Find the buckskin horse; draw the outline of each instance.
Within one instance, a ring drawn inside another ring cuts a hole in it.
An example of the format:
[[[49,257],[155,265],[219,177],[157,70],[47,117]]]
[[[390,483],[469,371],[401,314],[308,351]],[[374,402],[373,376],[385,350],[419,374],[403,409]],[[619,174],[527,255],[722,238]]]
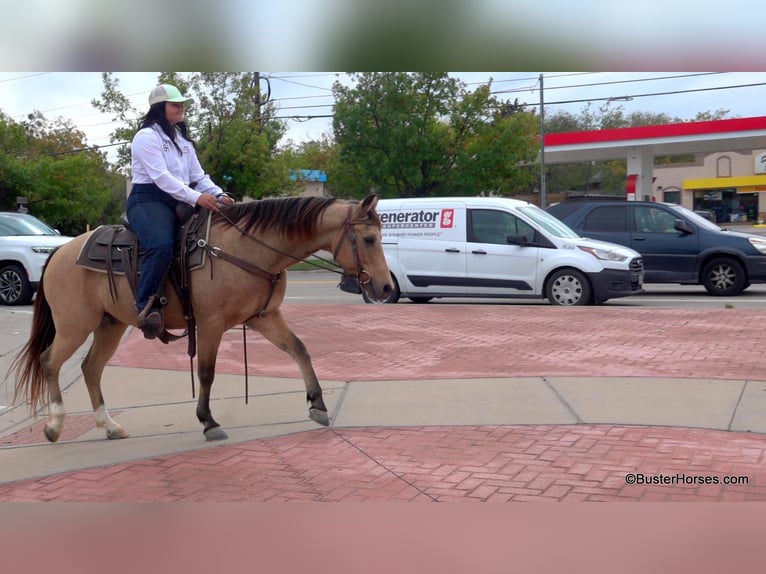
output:
[[[213,418],[209,403],[219,345],[226,330],[243,323],[289,354],[297,364],[304,379],[310,419],[327,427],[329,420],[321,388],[304,344],[291,330],[280,310],[286,288],[286,268],[318,251],[329,251],[347,275],[355,277],[371,299],[384,300],[392,288],[392,280],[381,245],[381,222],[375,210],[379,196],[370,195],[360,202],[321,197],[277,198],[224,206],[211,216],[207,238],[198,242],[209,253],[203,266],[188,273],[190,300],[186,306],[174,289],[166,289],[167,305],[162,309],[167,329],[189,328],[189,307],[197,324],[194,333],[198,365],[199,391],[196,412],[207,440],[227,439],[226,433]],[[81,250],[94,230],[76,237],[53,253],[47,262],[34,303],[31,336],[14,361],[10,372],[16,375],[15,398],[24,397],[33,413],[46,404],[49,417],[43,433],[51,443],[59,439],[66,414],[59,384],[61,366],[93,333],[93,340],[81,367],[98,428],[104,428],[108,439],[126,438],[129,434],[110,417],[100,388],[103,369],[117,348],[126,329],[137,322],[131,289],[126,275],[111,276],[75,264]]]

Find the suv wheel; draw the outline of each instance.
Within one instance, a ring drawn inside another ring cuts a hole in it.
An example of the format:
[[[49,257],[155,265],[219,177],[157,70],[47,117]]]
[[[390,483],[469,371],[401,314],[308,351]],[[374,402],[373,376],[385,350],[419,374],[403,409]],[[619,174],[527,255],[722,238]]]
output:
[[[712,260],[706,264],[702,272],[702,283],[710,295],[717,296],[731,296],[740,294],[745,288],[747,283],[743,266],[737,261],[733,259],[724,257],[720,257]]]
[[[587,305],[591,302],[592,296],[590,284],[585,276],[580,272],[574,269],[561,269],[553,273],[549,278],[546,285],[546,296],[551,304],[565,306],[572,306]]]
[[[25,305],[32,301],[33,290],[24,271],[19,265],[11,264],[0,269],[0,303],[7,305]]]

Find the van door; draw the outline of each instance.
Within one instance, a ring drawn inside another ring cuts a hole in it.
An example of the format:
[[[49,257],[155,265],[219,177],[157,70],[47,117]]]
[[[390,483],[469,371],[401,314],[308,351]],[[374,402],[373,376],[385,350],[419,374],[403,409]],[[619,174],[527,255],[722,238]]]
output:
[[[488,295],[538,295],[541,288],[537,270],[539,258],[538,231],[529,224],[511,213],[495,209],[470,209],[468,215],[468,245],[466,282],[467,286],[467,294]],[[508,242],[508,236],[522,236],[528,245],[513,245]]]
[[[387,234],[397,236],[397,255],[400,272],[399,280],[401,293],[412,294],[450,294],[461,295],[465,293],[466,255],[466,220],[465,207],[460,203],[447,201],[438,205],[430,204],[404,203],[400,210],[387,215],[380,214],[382,224],[386,229]]]

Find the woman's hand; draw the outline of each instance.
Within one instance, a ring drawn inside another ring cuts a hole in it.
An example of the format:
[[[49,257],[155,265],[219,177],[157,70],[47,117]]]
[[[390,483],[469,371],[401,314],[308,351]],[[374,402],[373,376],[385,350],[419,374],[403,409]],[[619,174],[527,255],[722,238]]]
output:
[[[209,194],[204,193],[199,196],[196,202],[198,206],[206,208],[211,211],[216,212],[219,210],[217,198]]]

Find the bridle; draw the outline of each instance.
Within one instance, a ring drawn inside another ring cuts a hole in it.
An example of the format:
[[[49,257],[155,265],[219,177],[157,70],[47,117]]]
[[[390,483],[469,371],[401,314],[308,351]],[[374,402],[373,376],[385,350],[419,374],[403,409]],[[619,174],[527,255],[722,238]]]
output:
[[[348,236],[350,243],[355,267],[357,272],[356,278],[360,287],[366,287],[371,282],[371,276],[369,272],[363,268],[359,255],[356,239],[357,235],[354,229],[355,225],[363,225],[367,223],[365,220],[352,220],[353,205],[349,204],[347,213],[343,228],[335,248],[332,253],[333,259],[337,261],[337,256],[343,243],[344,238]],[[346,278],[350,276],[344,270],[343,274]]]

